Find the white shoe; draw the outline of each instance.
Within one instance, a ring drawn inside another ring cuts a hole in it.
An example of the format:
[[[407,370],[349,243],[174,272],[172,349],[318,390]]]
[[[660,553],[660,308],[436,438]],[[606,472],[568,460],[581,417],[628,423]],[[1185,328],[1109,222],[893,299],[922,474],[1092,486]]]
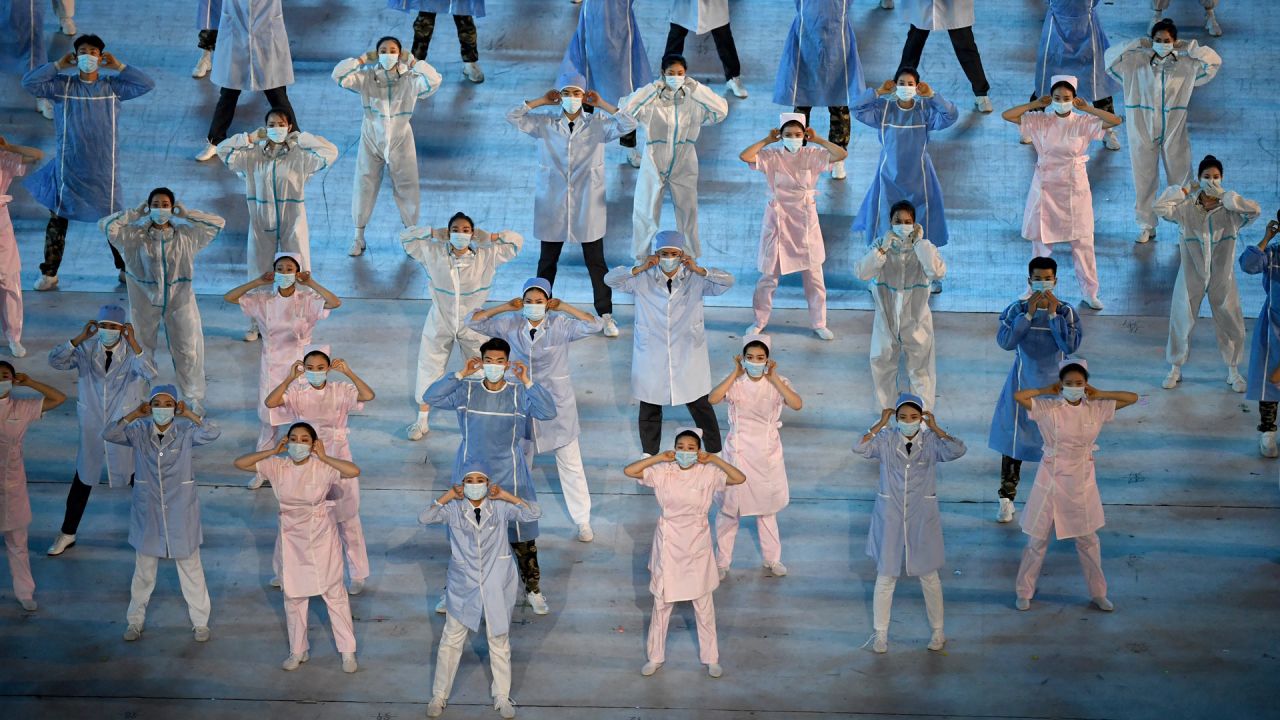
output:
[[[19,341],[13,340],[15,341],[10,341],[8,345],[11,355],[16,358],[22,358],[26,356],[27,352],[24,346]]]
[[[58,284],[58,275],[41,275],[41,276],[34,285],[34,289],[38,291],[47,291],[56,288]]]
[[[528,602],[536,615],[545,615],[549,614],[549,608],[545,596],[541,593],[530,592],[527,595]]]
[[[618,337],[620,333],[618,326],[611,313],[607,313],[602,316],[604,323],[602,331],[602,335],[606,337],[613,338]]]
[[[943,286],[941,280],[931,280],[930,283],[930,294],[940,294],[943,290]]]
[[[887,632],[876,631],[874,635],[873,646],[873,651],[879,654],[883,654],[887,652]]]
[[[365,590],[365,580],[352,580],[347,593],[351,596],[358,596]]]
[[[292,671],[298,669],[299,665],[309,660],[309,653],[305,652],[300,656],[290,654],[282,664],[281,668],[286,671]]]
[[[358,233],[353,239],[352,243],[348,251],[348,255],[352,257],[357,257],[363,255],[366,247],[365,241],[363,237],[363,233]]]
[[[740,77],[736,77],[727,81],[725,84],[726,89],[737,98],[744,99],[748,97],[748,93],[743,84]]]
[[[1277,431],[1268,431],[1260,434],[1259,441],[1259,449],[1262,456],[1268,458],[1275,458],[1280,457],[1280,447],[1277,446]]]
[[[341,652],[341,667],[343,672],[349,674],[357,672],[358,666],[356,659],[356,654],[353,652]]]
[[[265,478],[262,474],[255,473],[253,477],[246,483],[246,488],[252,490],[258,490],[265,482]]]
[[[885,9],[894,9],[894,0],[880,0],[880,8]]]
[[[70,36],[75,36],[77,33],[77,27],[73,18],[71,17],[67,17],[60,20],[60,32],[65,35]]]
[[[75,545],[76,537],[74,534],[69,535],[63,533],[59,533],[55,540],[46,553],[49,556],[58,556],[62,554],[67,550]]]
[[[942,629],[936,629],[932,631],[930,643],[927,644],[927,649],[931,651],[940,651],[945,647],[946,639]]]
[[[723,675],[723,670],[720,664],[716,663],[711,663],[707,665],[708,675],[712,678],[719,678]]]
[[[985,95],[975,96],[974,103],[976,111],[984,114],[993,112],[993,106],[989,96]]]
[[[817,337],[825,341],[830,341],[835,339],[834,333],[824,326],[820,328],[813,328],[813,331]]]
[[[443,615],[447,613],[447,608],[446,597],[442,595],[439,600],[435,607],[435,613]]]
[[[260,333],[259,329],[255,323],[250,326],[243,335],[243,340],[246,342],[256,342],[260,337]]]
[[[843,180],[847,178],[847,172],[845,167],[844,160],[832,163],[831,174],[832,179],[837,180]]]
[[[202,643],[206,642],[210,639],[211,635],[210,629],[206,626],[202,626],[193,628],[193,637],[195,642]]]
[[[591,543],[594,539],[594,534],[589,523],[585,523],[578,525],[578,533],[577,537],[578,541],[585,543]]]
[[[427,717],[431,718],[440,717],[447,706],[447,701],[439,696],[435,696],[430,701],[427,708]]]
[[[774,563],[764,565],[765,569],[772,575],[776,577],[785,577],[788,573],[786,566],[780,562],[776,562]]]
[[[19,603],[25,612],[36,612],[38,609],[38,603],[32,598],[28,598],[26,599],[19,599]]]
[[[1094,310],[1100,311],[1104,309],[1104,304],[1096,294],[1086,299],[1084,303]]]
[[[464,78],[474,83],[480,83],[484,82],[485,77],[483,72],[477,62],[465,62],[462,73]]]
[[[44,117],[49,120],[54,120],[54,109],[50,100],[43,98],[38,98],[36,101],[36,110]]]
[[[212,51],[208,50],[203,50],[200,57],[191,73],[191,77],[197,79],[203,78],[209,74],[211,70],[211,59]]]
[[[131,642],[136,641],[140,638],[143,631],[143,626],[133,624],[129,624],[123,635],[123,639],[127,642]]]
[[[1097,597],[1091,598],[1091,602],[1100,610],[1106,612],[1111,612],[1115,609],[1113,603],[1104,596],[1102,597]]]
[[[1104,146],[1107,150],[1118,151],[1121,147],[1120,141],[1117,134],[1114,129],[1109,129],[1105,131],[1104,138]]]
[[[1171,369],[1164,380],[1162,382],[1162,388],[1167,389],[1175,389],[1181,378],[1180,368],[1175,365]]]
[[[1223,33],[1221,28],[1216,18],[1216,14],[1211,10],[1206,13],[1206,19],[1205,28],[1209,35],[1215,37],[1221,37]]]
[[[1015,608],[1020,611],[1025,611],[1029,610],[1030,606],[1030,598],[1017,597],[1015,603]]]
[[[216,146],[211,143],[207,142],[205,147],[200,152],[195,155],[195,160],[202,162],[213,159],[217,155]]]
[[[494,708],[502,718],[507,719],[515,718],[516,714],[513,703],[508,697],[500,697],[495,699]]]
[[[1009,523],[1014,519],[1015,513],[1015,507],[1012,499],[1000,497],[999,500],[999,506],[996,521],[999,523]]]
[[[722,568],[717,568],[718,578],[721,582],[727,579],[729,575],[729,569],[724,567],[720,567]]]
[[[753,324],[752,326],[748,326],[744,331],[743,336],[757,335],[761,333],[764,328]]]
[[[1244,393],[1247,389],[1247,381],[1238,371],[1237,367],[1230,367],[1226,381],[1231,387],[1234,392],[1239,393]]]
[[[429,433],[429,427],[426,421],[417,421],[406,428],[406,436],[411,441],[419,441]]]
[[[642,159],[642,155],[639,149],[631,149],[628,154],[628,162],[631,167],[638,169],[641,165]]]
[[[269,586],[274,589],[282,589],[282,584],[281,580],[279,576],[273,576],[269,582]]]
[[[1143,227],[1135,241],[1137,244],[1144,244],[1153,241],[1156,236],[1156,232],[1154,228],[1149,228]]]
[[[662,667],[663,663],[656,663],[651,661],[645,663],[641,670],[642,676],[651,676],[657,672]]]

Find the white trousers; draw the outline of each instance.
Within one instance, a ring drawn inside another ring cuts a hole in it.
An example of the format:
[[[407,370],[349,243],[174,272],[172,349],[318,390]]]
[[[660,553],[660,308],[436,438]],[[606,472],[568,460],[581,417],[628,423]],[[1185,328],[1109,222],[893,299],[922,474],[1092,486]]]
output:
[[[1197,269],[1185,260],[1180,264],[1171,299],[1169,334],[1165,357],[1171,365],[1183,365],[1189,360],[1190,336],[1197,319],[1200,306],[1207,294],[1219,350],[1225,364],[1234,367],[1242,362],[1246,336],[1240,298],[1234,270],[1236,260],[1233,242],[1223,241],[1214,248],[1209,259],[1211,277],[1206,280]],[[1192,243],[1189,248],[1200,248],[1199,244]],[[1183,255],[1193,250],[1183,249]]]
[[[75,0],[52,0],[51,4],[58,19],[73,18],[75,13]]]
[[[700,662],[707,665],[719,662],[715,614],[712,593],[708,593],[693,600],[698,641]],[[661,663],[665,662],[665,647],[671,613],[675,603],[668,603],[655,595],[647,643],[647,657],[650,662]]]
[[[1030,599],[1035,595],[1036,585],[1045,557],[1052,533],[1052,525],[1044,538],[1029,537],[1027,545],[1024,549],[1016,581],[1016,592],[1018,597]],[[1100,542],[1096,532],[1074,538],[1078,556],[1091,598],[1107,596],[1107,584],[1101,566]]]
[[[32,599],[34,595],[35,585],[30,567],[28,547],[28,528],[24,527],[3,533],[7,556],[15,597],[19,600],[27,600]]]
[[[893,596],[898,577],[879,575],[876,580],[873,599],[873,627],[877,633],[887,633],[890,621]],[[937,571],[919,577],[924,597],[927,617],[931,630],[942,630],[944,622],[943,596],[940,580]]]
[[[299,222],[302,226],[302,231],[287,232],[281,231],[277,240],[276,231],[256,230],[251,219],[247,239],[247,279],[251,280],[260,277],[274,268],[274,257],[279,252],[286,252],[300,257],[303,271],[310,271],[309,231],[303,218]],[[296,211],[304,216],[306,211],[301,203],[283,203],[287,206],[296,206]]]
[[[826,328],[826,290],[823,269],[820,265],[812,269],[800,271],[805,298],[808,307],[811,328]],[[779,283],[779,275],[775,273],[763,273],[758,281],[753,296],[753,308],[757,326],[762,328],[766,326],[770,317],[775,293]]]
[[[356,652],[356,643],[347,590],[339,581],[327,589],[321,597],[326,604],[337,649],[340,653]],[[300,656],[309,650],[309,642],[307,638],[309,597],[284,597],[284,607],[291,655]]]
[[[687,244],[686,252],[696,258],[700,256],[700,242],[697,223],[698,173],[696,163],[691,173],[682,167],[665,179],[647,157],[641,166],[635,187],[633,210],[633,253],[637,259],[643,259],[652,254],[652,242],[660,227],[665,191],[669,186],[675,211],[677,229],[685,236]]]
[[[428,312],[420,340],[417,369],[413,402],[416,406],[422,403],[422,397],[428,387],[443,376],[451,353],[456,343],[463,363],[469,358],[479,356],[479,346],[488,339],[484,336],[465,327],[456,332],[443,326],[443,321],[434,316],[435,309]]]
[[[403,226],[410,227],[417,225],[419,216],[419,173],[411,136],[406,152],[404,147],[393,148],[392,153],[401,156],[389,163],[385,159],[387,147],[378,145],[375,140],[362,132],[359,145],[352,198],[353,221],[355,228],[362,229],[366,227],[375,206],[384,174],[390,172],[393,195]]]
[[[204,401],[206,394],[205,361],[205,345],[201,318],[194,293],[189,287],[172,293],[167,308],[154,306],[144,293],[134,289],[130,282],[129,294],[131,319],[139,343],[152,359],[158,346],[159,326],[164,323],[167,348],[171,356],[180,391],[186,400]]]
[[[1078,283],[1085,298],[1091,298],[1097,296],[1100,288],[1097,273],[1094,245],[1078,242],[1045,244],[1036,239],[1032,243],[1032,257],[1051,257],[1053,246],[1070,245],[1074,266],[1074,270]]]
[[[559,479],[569,515],[576,525],[589,524],[591,511],[591,501],[580,450],[579,441],[576,439],[570,443],[554,450]],[[532,443],[530,449],[530,463],[532,460]]]
[[[190,556],[176,561],[181,590],[188,607],[192,627],[207,627],[211,609],[210,599],[207,588],[199,548]],[[158,566],[160,558],[137,553],[131,588],[131,597],[126,617],[128,623],[142,627],[145,623],[146,611],[155,586]]]
[[[1158,190],[1166,186],[1183,186],[1192,176],[1190,146],[1184,123],[1179,131],[1167,136],[1163,143],[1157,144],[1145,140],[1132,127],[1128,133],[1128,141],[1135,192],[1135,217],[1139,227],[1155,229],[1158,221],[1154,206]],[[1159,168],[1162,160],[1164,165],[1166,181],[1164,186],[1159,185]],[[1151,111],[1128,110],[1130,114],[1146,113]],[[1146,119],[1137,117],[1138,123]]]
[[[467,627],[450,615],[446,614],[445,624],[439,645],[433,685],[433,696],[448,700],[458,667],[463,646],[469,632]],[[492,675],[491,696],[496,699],[509,697],[511,681],[511,654],[508,634],[494,635],[488,632],[488,624],[485,623]]]

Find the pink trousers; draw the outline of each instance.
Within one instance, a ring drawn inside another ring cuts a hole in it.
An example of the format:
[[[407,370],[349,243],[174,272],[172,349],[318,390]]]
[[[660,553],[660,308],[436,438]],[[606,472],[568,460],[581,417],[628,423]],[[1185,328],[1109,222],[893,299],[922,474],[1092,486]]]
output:
[[[321,596],[327,606],[335,642],[339,652],[356,652],[356,645],[347,589],[340,583],[335,583]],[[309,650],[309,644],[307,634],[309,597],[298,598],[285,596],[284,605],[291,655],[300,656]]]
[[[736,537],[740,523],[740,517],[736,515],[728,515],[722,508],[717,514],[715,522],[717,554],[717,568],[726,569],[731,565]],[[759,535],[760,550],[764,564],[771,565],[781,560],[781,543],[776,514],[755,516]]]
[[[1100,542],[1096,532],[1073,538],[1079,559],[1091,598],[1107,597],[1107,584],[1101,566]],[[1038,579],[1052,534],[1052,526],[1045,538],[1029,537],[1027,545],[1024,549],[1016,581],[1016,592],[1018,597],[1030,599],[1034,596]]]
[[[35,585],[31,571],[28,550],[28,528],[22,528],[5,532],[4,537],[10,572],[12,577],[14,593],[18,600],[29,600],[33,598]]]
[[[4,335],[10,342],[21,342],[23,326],[23,302],[21,288],[16,275],[10,279],[7,275],[0,283],[0,322],[3,326]]]
[[[715,613],[711,591],[692,601],[696,621],[700,661],[704,664],[718,663],[718,648],[716,632]],[[667,603],[655,595],[647,646],[647,654],[649,662],[660,663],[665,662],[665,647],[671,613],[675,603]]]
[[[808,306],[811,328],[826,328],[826,290],[822,266],[800,272],[804,294]],[[779,283],[779,275],[775,273],[764,273],[759,279],[753,297],[753,306],[757,327],[766,327],[771,314],[774,295]]]
[[[1095,254],[1093,245],[1076,242],[1068,243],[1054,243],[1058,245],[1065,244],[1070,244],[1074,265],[1074,271],[1083,294],[1087,298],[1095,297],[1100,289],[1097,273]],[[1032,242],[1033,257],[1050,257],[1052,252],[1052,245],[1047,245],[1037,240]]]

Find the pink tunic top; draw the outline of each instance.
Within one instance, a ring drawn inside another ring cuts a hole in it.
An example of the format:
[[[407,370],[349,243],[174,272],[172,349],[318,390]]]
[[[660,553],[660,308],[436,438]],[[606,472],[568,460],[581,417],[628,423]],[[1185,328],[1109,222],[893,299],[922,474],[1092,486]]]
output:
[[[325,301],[318,293],[304,286],[297,286],[297,291],[289,297],[282,296],[273,288],[258,288],[241,297],[239,304],[244,313],[255,321],[260,329],[262,342],[258,412],[260,420],[265,424],[280,425],[290,422],[287,408],[266,408],[264,402],[268,394],[287,377],[294,363],[301,360],[303,349],[311,343],[312,330],[319,321],[329,316],[329,310],[324,307]]]
[[[23,442],[28,426],[42,416],[43,398],[14,398],[11,394],[0,400],[0,532],[22,529],[30,525],[32,517],[27,488],[23,451]]]
[[[655,531],[648,567],[651,573],[650,592],[667,603],[700,598],[718,587],[719,581],[714,559],[708,514],[714,495],[727,487],[727,475],[714,464],[696,464],[684,471],[673,461],[650,466],[638,482],[654,489],[661,512]]]
[[[1038,397],[1033,399],[1029,417],[1037,423],[1044,439],[1044,454],[1037,470],[1033,487],[1020,520],[1023,532],[1036,538],[1048,538],[1051,526],[1059,540],[1091,534],[1105,524],[1102,504],[1096,482],[1093,458],[1095,443],[1103,424],[1115,418],[1116,405],[1114,400],[1084,400],[1074,407],[1061,398]]]
[[[0,149],[0,287],[19,287],[20,259],[8,206],[13,199],[8,193],[9,186],[13,180],[26,174],[26,167],[18,154]]]
[[[824,149],[810,144],[793,153],[780,149],[762,149],[751,166],[765,174],[770,191],[763,222],[758,258],[758,269],[763,273],[787,274],[821,267],[825,259],[825,249],[815,202],[816,187],[822,174],[830,169],[829,153]]]
[[[287,389],[284,396],[284,407],[290,416],[289,422],[305,421],[315,428],[327,454],[335,458],[351,461],[352,457],[349,444],[348,417],[350,412],[363,410],[363,403],[357,400],[358,390],[353,383],[329,381],[321,388],[317,389],[304,380],[298,380]],[[338,479],[335,483],[330,499],[336,501],[335,516],[339,522],[344,522],[357,514],[359,506],[359,477]]]
[[[789,504],[789,489],[779,431],[782,424],[779,419],[784,405],[782,394],[766,379],[753,380],[744,375],[736,380],[727,391],[729,431],[724,447],[724,458],[746,475],[746,483],[726,487],[721,506],[727,514],[741,516],[773,515]],[[790,382],[782,377],[781,382],[790,387]]]
[[[1060,117],[1048,109],[1045,113],[1025,113],[1021,119],[1022,135],[1029,139],[1039,155],[1025,207],[1022,233],[1024,238],[1048,244],[1063,242],[1093,243],[1094,219],[1091,190],[1087,170],[1089,156],[1085,154],[1091,142],[1103,139],[1105,133],[1101,119],[1091,115],[1073,112],[1066,117]]]
[[[339,480],[340,474],[336,469],[312,457],[299,465],[284,456],[274,456],[258,463],[256,470],[269,480],[280,507],[279,545],[281,549],[282,567],[281,577],[284,594],[289,597],[307,597],[321,595],[343,579],[343,556],[333,513],[333,502],[327,499],[333,485]]]

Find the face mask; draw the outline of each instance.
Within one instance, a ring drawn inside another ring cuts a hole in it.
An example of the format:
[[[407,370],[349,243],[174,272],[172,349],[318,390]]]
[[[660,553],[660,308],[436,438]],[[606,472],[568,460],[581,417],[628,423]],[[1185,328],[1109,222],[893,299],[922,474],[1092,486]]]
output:
[[[484,378],[491,383],[495,383],[503,379],[506,369],[506,365],[485,363],[483,367]]]
[[[803,146],[803,138],[783,137],[781,142],[785,150],[795,153]]]
[[[287,445],[287,453],[292,460],[299,462],[310,456],[311,452],[311,445],[303,443],[289,442]]]
[[[472,235],[471,233],[464,233],[450,232],[449,237],[449,242],[452,247],[458,250],[462,250],[470,246]]]
[[[465,497],[470,500],[477,501],[481,500],[488,495],[488,487],[486,483],[463,483],[463,490]]]
[[[399,63],[399,54],[379,54],[378,59],[379,64],[386,70],[390,70]]]
[[[327,371],[316,371],[306,370],[304,373],[307,382],[314,387],[318,388],[324,385],[327,381]]]
[[[1158,57],[1164,57],[1170,54],[1173,49],[1173,43],[1168,43],[1152,42],[1152,48]]]
[[[1206,191],[1211,195],[1222,195],[1222,181],[1218,179],[1201,178],[1200,182],[1202,189]]]
[[[545,317],[546,311],[546,306],[542,304],[526,304],[522,306],[522,313],[525,318],[531,321],[540,321]]]
[[[763,376],[767,363],[759,362],[743,361],[744,368],[748,376],[752,378],[758,378]]]
[[[114,345],[119,341],[121,334],[120,330],[104,328],[99,328],[97,334],[100,344],[109,347]]]
[[[171,407],[156,407],[151,409],[151,416],[154,424],[163,426],[171,423],[175,415],[175,408]]]
[[[911,437],[915,435],[919,431],[921,424],[919,421],[907,423],[899,420],[897,424],[899,430],[904,436]]]
[[[12,386],[12,381],[7,380],[5,381],[0,381],[0,397],[7,396],[11,392]]]
[[[81,54],[77,56],[77,64],[79,71],[83,72],[87,74],[95,72],[99,66],[99,58],[89,54]]]
[[[696,462],[698,455],[697,451],[675,451],[675,461],[681,468],[686,469],[690,467]]]
[[[1066,114],[1071,112],[1074,106],[1073,102],[1055,102],[1057,101],[1051,103],[1052,111],[1059,114]]]
[[[1033,292],[1042,292],[1050,290],[1054,288],[1056,283],[1050,280],[1042,280],[1040,281],[1034,280],[1029,283]]]
[[[274,284],[279,289],[286,289],[293,286],[295,283],[296,275],[293,273],[282,273],[278,272],[275,273]]]
[[[167,208],[152,208],[149,212],[149,218],[154,224],[161,225],[168,223],[172,215],[172,210]]]
[[[895,224],[892,226],[894,234],[901,238],[905,239],[909,237],[914,230],[914,224]]]
[[[659,267],[665,272],[673,272],[682,264],[682,258],[678,257],[662,257],[659,261]]]
[[[1063,387],[1061,390],[1062,397],[1069,402],[1077,402],[1081,400],[1085,397],[1085,387]]]
[[[904,101],[909,101],[915,98],[917,94],[917,90],[916,86],[897,85],[896,90],[896,95],[899,100]]]
[[[564,112],[571,115],[578,112],[581,108],[583,99],[579,98],[566,96],[561,98],[561,106]]]
[[[270,141],[276,143],[283,143],[288,135],[290,130],[286,127],[277,127],[267,127],[266,132],[267,136]]]
[[[664,80],[669,88],[673,90],[678,90],[683,87],[685,80],[685,76],[664,76]]]

